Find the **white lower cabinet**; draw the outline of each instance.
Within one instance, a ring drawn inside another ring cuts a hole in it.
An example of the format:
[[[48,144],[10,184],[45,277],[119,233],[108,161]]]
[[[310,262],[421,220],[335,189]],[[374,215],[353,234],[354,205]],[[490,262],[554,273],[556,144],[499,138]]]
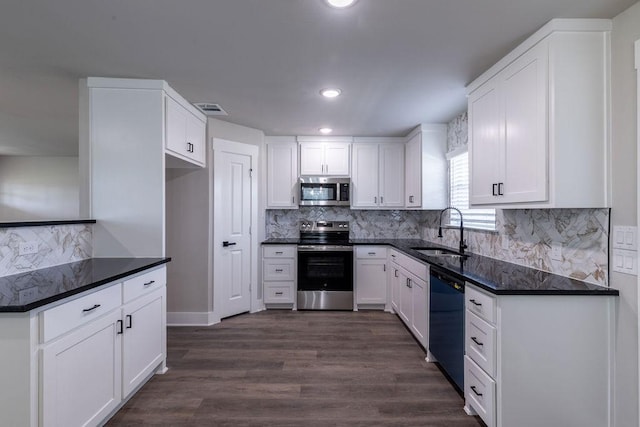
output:
[[[410,330],[423,347],[428,348],[428,324],[429,294],[429,266],[392,249],[389,254],[390,260],[391,306]]]
[[[360,306],[364,307],[373,305],[384,308],[387,304],[387,248],[383,246],[357,246],[355,249],[355,281],[356,303]]]
[[[32,330],[40,344],[33,348],[33,355],[39,354],[40,361],[38,371],[34,372],[38,379],[40,390],[35,407],[39,407],[38,421],[26,422],[20,424],[58,427],[102,425],[110,414],[114,411],[158,369],[162,369],[166,356],[166,268],[162,267],[127,278],[123,282],[116,282],[97,291],[33,315]]]
[[[614,337],[614,321],[615,297],[586,295],[493,295],[467,282],[465,289],[465,375],[464,379],[465,409],[469,414],[478,414],[489,427],[535,427],[540,426],[609,427],[613,425],[610,403],[612,399],[613,357],[610,350]]]
[[[41,426],[98,426],[121,402],[121,316],[119,310],[114,311],[47,345],[42,348],[42,399],[41,403],[42,413]]]
[[[297,245],[263,245],[263,300],[266,305],[270,305],[274,308],[282,308],[280,304],[295,308],[295,304],[297,253]]]

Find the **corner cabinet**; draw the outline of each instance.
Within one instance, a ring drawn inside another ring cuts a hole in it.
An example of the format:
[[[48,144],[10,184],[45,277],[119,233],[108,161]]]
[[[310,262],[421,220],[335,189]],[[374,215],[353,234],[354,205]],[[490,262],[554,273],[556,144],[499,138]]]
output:
[[[298,146],[294,137],[265,137],[267,152],[267,209],[297,209],[299,201],[298,187]]]
[[[350,156],[352,137],[298,137],[299,147],[299,159],[300,171],[299,175],[304,176],[350,176]]]
[[[377,142],[381,141],[390,141],[390,138],[355,138],[352,148],[352,185],[351,208],[365,208],[372,209],[383,208],[396,209],[404,207],[404,168],[405,158],[402,140],[394,142]]]
[[[609,427],[613,425],[611,404],[613,400],[612,387],[614,363],[611,349],[615,334],[615,296],[587,295],[496,295],[467,282],[465,289],[465,370],[464,381],[465,409],[468,413],[480,416],[488,427],[578,426],[583,427]]]
[[[559,20],[551,21],[467,87],[468,97],[470,163],[470,203],[475,206],[511,208],[592,208],[608,206],[607,178],[609,157],[609,86],[610,74],[609,67],[611,22],[607,20]]]
[[[444,209],[448,203],[448,187],[447,162],[445,157],[447,140],[447,126],[443,124],[425,124],[417,127],[407,136],[405,146],[405,184],[404,207],[412,209]]]

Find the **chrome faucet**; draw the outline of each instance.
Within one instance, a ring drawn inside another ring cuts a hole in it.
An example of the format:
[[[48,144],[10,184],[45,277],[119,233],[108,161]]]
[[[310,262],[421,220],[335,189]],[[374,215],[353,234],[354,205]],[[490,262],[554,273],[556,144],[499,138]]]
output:
[[[454,207],[448,207],[440,211],[440,217],[438,233],[438,237],[441,238],[443,237],[442,230],[442,217],[444,212],[448,210],[453,210],[457,211],[460,216],[460,232],[459,253],[464,255],[464,250],[468,247],[465,242],[463,235],[464,231],[463,222],[463,217],[462,212],[458,209]]]

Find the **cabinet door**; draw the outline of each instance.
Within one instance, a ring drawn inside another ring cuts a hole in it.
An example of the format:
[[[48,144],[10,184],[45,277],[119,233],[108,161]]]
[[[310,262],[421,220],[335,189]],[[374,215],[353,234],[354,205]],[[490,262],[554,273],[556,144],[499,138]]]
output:
[[[496,81],[490,81],[469,96],[468,107],[469,116],[470,178],[470,204],[474,205],[491,204],[497,203],[498,184],[502,181],[502,175],[504,167],[504,138],[501,97]]]
[[[355,208],[370,208],[379,206],[378,177],[378,167],[379,163],[378,152],[378,144],[364,143],[353,144],[352,196],[351,206]]]
[[[186,133],[187,127],[187,123],[189,112],[183,108],[180,104],[170,97],[165,97],[166,107],[166,148],[181,155],[186,156],[189,154],[187,143],[187,137]]]
[[[405,162],[404,151],[404,144],[380,144],[379,189],[380,205],[386,207],[403,207],[405,194],[404,179],[404,166]]]
[[[412,312],[413,308],[412,295],[412,290],[410,280],[408,275],[401,269],[399,272],[399,314],[401,318],[407,326],[411,327],[412,321]]]
[[[396,313],[400,312],[400,275],[400,270],[397,264],[392,263],[389,272],[389,281],[391,288],[391,305],[393,309]]]
[[[298,198],[297,190],[298,186],[297,171],[297,145],[293,143],[291,144],[267,144],[267,208],[297,208]]]
[[[370,260],[364,259],[356,261],[356,302],[359,304],[386,304],[387,287],[386,284],[386,265],[384,260]]]
[[[503,196],[499,197],[499,203],[534,202],[547,200],[547,94],[547,69],[546,44],[532,49],[505,69],[503,85],[504,98],[505,136],[504,150],[505,160]]]
[[[124,306],[123,310],[124,320],[123,347],[122,355],[123,365],[122,369],[123,381],[123,396],[127,396],[155,370],[165,357],[165,333],[166,324],[164,314],[165,287]]]
[[[121,400],[121,330],[120,309],[115,311],[82,327],[43,347],[41,352],[42,370],[41,374],[42,400],[42,426],[92,426],[99,425],[107,415],[117,407]]]
[[[412,289],[412,314],[411,329],[418,341],[426,348],[428,343],[427,339],[428,331],[428,284],[423,280],[414,277],[410,278]]]
[[[187,147],[190,152],[186,155],[195,162],[203,166],[206,164],[206,124],[187,111],[187,122],[186,135]],[[190,146],[187,144],[193,144]]]
[[[421,135],[416,133],[405,145],[405,150],[406,154],[405,159],[405,207],[420,207],[422,204],[422,183],[421,166],[422,162],[421,151]]]
[[[327,143],[325,146],[325,168],[324,175],[341,176],[350,176],[350,144],[346,143]]]
[[[300,175],[324,175],[324,144],[320,143],[300,143]]]

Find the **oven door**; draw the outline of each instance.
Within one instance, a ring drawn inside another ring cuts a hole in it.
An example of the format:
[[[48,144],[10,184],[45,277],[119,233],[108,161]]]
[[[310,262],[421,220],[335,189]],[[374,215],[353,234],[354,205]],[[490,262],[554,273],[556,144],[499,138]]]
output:
[[[342,291],[353,292],[353,251],[352,247],[335,248],[328,248],[320,246],[316,248],[300,246],[298,252],[298,291]]]

